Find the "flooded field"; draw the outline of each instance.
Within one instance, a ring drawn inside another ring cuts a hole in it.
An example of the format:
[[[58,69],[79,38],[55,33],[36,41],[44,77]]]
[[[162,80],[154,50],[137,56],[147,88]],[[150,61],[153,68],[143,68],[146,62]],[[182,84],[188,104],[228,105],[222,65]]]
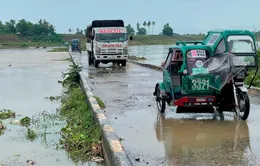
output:
[[[69,157],[66,151],[59,149],[60,132],[61,128],[67,123],[56,114],[56,109],[60,107],[60,103],[47,99],[51,96],[59,96],[62,92],[62,85],[57,82],[62,79],[61,74],[68,68],[71,63],[67,60],[69,57],[68,53],[49,53],[44,49],[32,50],[34,49],[20,50],[0,50],[0,93],[0,110],[5,109],[9,109],[14,111],[17,117],[7,119],[2,121],[6,128],[0,137],[0,166],[23,166],[33,162],[38,166],[71,166],[75,164]],[[27,116],[31,119],[31,125],[29,132],[26,127],[20,125],[19,120]],[[94,163],[86,163],[78,165],[97,165]]]
[[[132,56],[145,57],[146,59],[147,60],[142,60],[139,62],[141,62],[158,66],[162,65],[161,64],[161,62],[165,61],[166,58],[168,54],[169,48],[169,47],[173,45],[151,45],[147,46],[130,46],[129,49],[129,55]],[[257,45],[260,45],[259,41],[258,43],[257,41]]]

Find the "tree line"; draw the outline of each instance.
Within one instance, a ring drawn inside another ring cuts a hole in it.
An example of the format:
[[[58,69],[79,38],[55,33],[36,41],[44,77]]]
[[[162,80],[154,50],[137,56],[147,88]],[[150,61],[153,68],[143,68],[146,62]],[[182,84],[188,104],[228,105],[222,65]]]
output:
[[[22,19],[18,21],[11,19],[10,21],[3,23],[4,22],[0,21],[0,34],[15,34],[22,38],[26,38],[35,41],[49,41],[58,42],[62,41],[61,36],[56,33],[55,31],[55,27],[47,21],[44,19],[40,19],[37,23],[33,23],[24,19]]]
[[[136,25],[136,30],[137,30],[136,32],[134,27],[133,27],[129,24],[126,26],[128,35],[151,35],[155,34],[153,32],[156,22],[154,21],[144,21],[142,24],[143,27],[140,26],[142,25],[138,22]],[[166,23],[163,28],[161,34],[167,36],[172,36],[173,34],[173,30],[170,26],[169,23]]]

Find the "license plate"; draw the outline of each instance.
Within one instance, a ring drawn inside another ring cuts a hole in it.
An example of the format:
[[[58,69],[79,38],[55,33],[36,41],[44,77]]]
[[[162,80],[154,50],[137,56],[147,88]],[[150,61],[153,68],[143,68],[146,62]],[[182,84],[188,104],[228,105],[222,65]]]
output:
[[[210,82],[208,78],[195,78],[197,79],[192,79],[191,82],[192,85],[191,86],[192,90],[209,90],[210,86],[209,84]]]
[[[205,102],[206,100],[206,98],[197,98],[196,101],[199,102]]]

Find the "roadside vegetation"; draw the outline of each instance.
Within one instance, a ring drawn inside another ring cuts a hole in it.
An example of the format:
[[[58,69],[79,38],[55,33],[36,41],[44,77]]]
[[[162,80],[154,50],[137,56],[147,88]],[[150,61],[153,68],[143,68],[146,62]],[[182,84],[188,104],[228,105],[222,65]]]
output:
[[[68,47],[57,47],[59,48],[54,48],[48,51],[49,52],[68,52]]]
[[[94,97],[97,101],[101,109],[104,109],[105,108],[105,104],[98,96],[94,96]]]
[[[84,161],[93,160],[97,161],[97,157],[101,162],[103,159],[100,139],[101,137],[101,132],[99,126],[95,122],[91,111],[86,101],[86,97],[82,91],[80,85],[80,77],[79,73],[83,68],[73,64],[67,73],[63,73],[64,81],[63,79],[62,84],[66,90],[61,97],[61,107],[59,110],[59,114],[67,119],[67,125],[61,130],[62,136],[61,143],[68,152],[71,158],[75,161],[80,161],[78,160]]]
[[[255,73],[255,70],[250,70],[248,74],[249,74],[249,75],[245,81],[245,84],[249,85]],[[252,86],[257,87],[259,87],[260,89],[260,71],[259,71],[256,76],[254,82],[253,81]],[[257,54],[259,60],[260,58],[260,49],[258,49]],[[258,66],[260,65],[260,61],[258,61]]]

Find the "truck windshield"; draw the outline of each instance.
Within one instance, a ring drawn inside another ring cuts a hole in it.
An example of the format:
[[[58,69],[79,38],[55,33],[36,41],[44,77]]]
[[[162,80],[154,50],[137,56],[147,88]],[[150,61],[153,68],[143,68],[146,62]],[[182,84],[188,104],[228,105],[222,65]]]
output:
[[[97,33],[96,36],[96,41],[100,41],[115,42],[123,42],[127,41],[127,34],[125,33]]]
[[[246,35],[230,35],[227,39],[228,44],[229,52],[234,53],[255,53],[255,47],[253,39],[250,36]]]

